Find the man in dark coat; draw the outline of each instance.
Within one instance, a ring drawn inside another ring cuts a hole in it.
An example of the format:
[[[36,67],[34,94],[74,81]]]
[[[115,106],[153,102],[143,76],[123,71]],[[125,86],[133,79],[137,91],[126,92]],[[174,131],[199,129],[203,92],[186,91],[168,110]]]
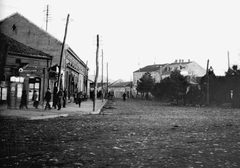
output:
[[[127,100],[126,99],[126,93],[124,92],[122,96],[123,97],[123,101]]]
[[[66,106],[67,96],[67,89],[65,88],[63,92],[63,108],[67,107]]]
[[[58,110],[60,110],[62,105],[63,94],[62,87],[57,94],[57,100]]]
[[[24,108],[23,107],[23,106],[27,107],[25,108],[28,109],[27,104],[27,95],[26,90],[23,90],[22,93],[20,105],[20,109]]]
[[[51,94],[50,89],[49,87],[46,93],[44,98],[46,101],[45,111],[48,107],[49,110],[51,110],[50,104],[51,96]]]
[[[55,85],[53,92],[53,106],[55,110],[56,108],[58,102],[58,98],[57,93],[58,93],[58,89]]]

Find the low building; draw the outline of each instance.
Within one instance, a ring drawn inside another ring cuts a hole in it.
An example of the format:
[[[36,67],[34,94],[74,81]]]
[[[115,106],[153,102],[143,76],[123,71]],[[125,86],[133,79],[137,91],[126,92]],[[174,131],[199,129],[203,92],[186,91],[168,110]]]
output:
[[[123,82],[122,80],[118,80],[113,83],[109,85],[109,89],[108,89],[110,93],[113,93],[114,97],[117,98],[122,98],[123,93],[126,93],[128,99],[132,94],[132,82]]]
[[[139,69],[133,72],[133,84],[136,88],[137,84],[137,82],[146,72],[150,72],[152,77],[155,79],[155,83],[161,82],[161,80],[165,78],[170,76],[171,72],[175,70],[175,69],[180,70],[180,73],[184,76],[189,76],[189,80],[190,78],[192,81],[193,78],[200,77],[204,76],[206,74],[206,70],[194,61],[187,60],[189,61],[185,62],[183,61],[185,60],[176,60],[176,61],[172,63],[160,64],[149,65]]]
[[[4,34],[14,39],[19,42],[48,54],[53,56],[51,64],[51,67],[54,66],[59,68],[60,64],[62,46],[63,46],[62,60],[61,67],[59,87],[66,88],[71,95],[77,91],[87,92],[88,68],[87,66],[73,50],[66,43],[64,47],[63,43],[41,28],[20,14],[19,13],[15,13],[10,16],[0,21],[0,31]],[[51,89],[58,84],[58,77],[51,79],[49,83]]]
[[[36,90],[38,94],[38,101],[42,102],[46,89],[49,85],[49,79],[47,70],[50,66],[50,63],[52,59],[52,56],[48,54],[25,45],[1,33],[0,34],[0,57],[1,73],[0,72],[1,79],[1,94],[0,99],[2,103],[7,103],[9,108],[17,108],[19,107],[23,89],[27,91],[27,96],[28,104],[32,104],[32,99],[33,91]]]

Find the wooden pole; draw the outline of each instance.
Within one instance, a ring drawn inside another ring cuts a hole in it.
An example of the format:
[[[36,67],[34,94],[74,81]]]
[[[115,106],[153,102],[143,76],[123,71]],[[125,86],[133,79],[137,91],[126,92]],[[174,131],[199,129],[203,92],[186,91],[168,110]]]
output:
[[[102,87],[102,103],[103,101],[104,96],[103,85],[103,48],[102,51],[102,79],[101,83]]]
[[[86,61],[85,74],[86,81],[85,82],[85,90],[87,96],[88,94],[88,70],[87,69],[88,61]]]
[[[228,69],[230,69],[230,61],[229,54],[229,50],[228,52]]]
[[[48,27],[48,23],[49,11],[49,5],[47,5],[46,16],[46,32]]]
[[[57,88],[59,87],[61,74],[61,68],[62,64],[61,66],[62,62],[63,52],[65,44],[67,34],[67,30],[69,19],[69,15],[68,13],[67,18],[66,24],[64,37],[61,51],[60,60],[59,71],[58,75]]]
[[[99,67],[98,60],[99,44],[99,35],[97,35],[97,42],[96,57],[96,72],[94,84],[94,90],[93,105],[93,111],[95,111],[96,102],[94,101],[96,101],[97,93],[97,85],[98,71]]]
[[[106,92],[107,90],[107,97],[108,95],[108,62],[107,64],[107,68],[106,66],[107,70],[107,87]]]
[[[207,68],[206,72],[207,78],[207,93],[206,100],[206,104],[209,105],[209,67],[208,69],[209,65],[209,60],[207,60]]]

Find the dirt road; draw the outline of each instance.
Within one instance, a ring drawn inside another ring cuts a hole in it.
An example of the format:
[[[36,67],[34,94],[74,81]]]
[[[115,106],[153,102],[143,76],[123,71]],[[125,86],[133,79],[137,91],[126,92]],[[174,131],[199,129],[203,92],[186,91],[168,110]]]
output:
[[[110,101],[104,109],[101,115],[86,115],[44,120],[31,121],[20,119],[1,118],[0,125],[1,136],[0,163],[1,167],[85,167],[89,168],[94,167],[122,167],[166,167],[175,168],[216,167],[240,167],[240,109],[228,109],[200,107],[179,107],[151,101],[131,100],[124,101],[120,100]]]

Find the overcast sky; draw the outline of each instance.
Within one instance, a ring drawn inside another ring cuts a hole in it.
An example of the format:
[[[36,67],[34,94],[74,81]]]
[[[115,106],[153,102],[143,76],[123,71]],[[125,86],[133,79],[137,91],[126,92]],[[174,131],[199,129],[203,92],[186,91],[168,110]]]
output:
[[[106,76],[106,64],[108,61],[109,75],[109,79],[119,79],[128,80],[132,79],[132,72],[147,65],[155,64],[171,63],[178,59],[191,60],[196,62],[206,69],[207,59],[217,75],[223,75],[228,68],[227,57],[227,52],[229,51],[231,65],[236,64],[240,67],[240,10],[239,1],[227,0],[122,0],[69,0],[65,1],[53,0],[0,0],[0,20],[16,12],[18,12],[45,30],[46,25],[45,22],[46,6],[50,5],[50,20],[47,31],[62,42],[64,33],[67,14],[70,14],[70,19],[66,43],[71,47],[84,62],[88,61],[88,65],[90,69],[90,74],[94,74],[96,68],[95,64],[96,48],[96,35],[100,34],[100,56],[102,48],[104,55],[104,76]],[[101,56],[99,61],[101,62]]]

